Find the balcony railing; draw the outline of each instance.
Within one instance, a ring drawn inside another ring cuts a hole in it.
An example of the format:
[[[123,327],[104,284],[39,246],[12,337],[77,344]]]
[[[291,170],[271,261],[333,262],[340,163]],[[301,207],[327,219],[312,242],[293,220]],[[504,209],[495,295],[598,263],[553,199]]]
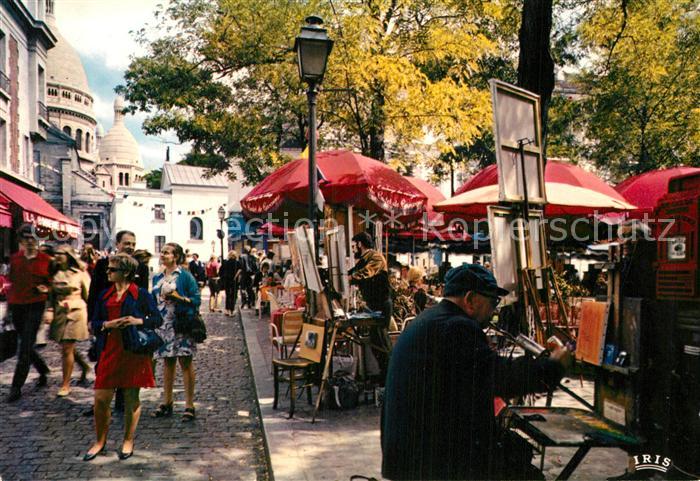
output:
[[[8,76],[3,72],[0,71],[0,89],[1,89],[8,93],[10,92],[10,80]]]
[[[43,119],[47,124],[49,121],[48,107],[42,102],[40,100],[38,103],[37,101],[38,107],[38,112],[39,118]]]

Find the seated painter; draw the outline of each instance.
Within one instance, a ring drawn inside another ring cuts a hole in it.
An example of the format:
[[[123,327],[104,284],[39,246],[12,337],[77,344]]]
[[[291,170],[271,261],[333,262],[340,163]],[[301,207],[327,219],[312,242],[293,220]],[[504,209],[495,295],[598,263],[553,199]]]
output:
[[[557,347],[548,358],[533,359],[526,357],[511,359],[501,357],[489,347],[483,328],[487,325],[500,301],[508,292],[498,286],[492,274],[482,266],[471,264],[451,269],[445,276],[444,298],[439,304],[424,311],[404,330],[393,350],[389,365],[384,401],[381,439],[383,458],[382,477],[393,480],[544,479],[531,463],[531,452],[523,440],[512,433],[499,429],[494,413],[495,396],[510,398],[533,392],[544,392],[557,385],[571,359],[570,351]]]

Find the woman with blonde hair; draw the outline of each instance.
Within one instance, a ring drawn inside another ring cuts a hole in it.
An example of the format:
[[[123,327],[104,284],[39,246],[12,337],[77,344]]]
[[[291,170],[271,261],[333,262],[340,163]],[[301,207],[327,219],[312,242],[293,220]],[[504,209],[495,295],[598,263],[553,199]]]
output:
[[[75,361],[82,368],[81,383],[85,382],[90,367],[80,353],[75,350],[75,343],[89,339],[87,305],[90,282],[89,274],[85,270],[86,265],[81,261],[73,248],[67,245],[61,245],[55,251],[54,264],[56,271],[52,279],[44,320],[51,325],[49,337],[61,345],[62,357],[62,369],[63,373],[62,386],[57,393],[57,397],[65,397],[71,393],[70,383]]]
[[[110,406],[115,389],[122,389],[124,393],[124,436],[122,446],[117,452],[119,460],[129,459],[134,451],[134,439],[141,412],[139,389],[155,387],[150,354],[132,352],[126,349],[124,343],[125,329],[157,329],[163,321],[152,297],[146,289],[139,288],[135,282],[139,263],[127,253],[119,253],[109,257],[107,272],[108,280],[113,285],[99,294],[91,322],[93,332],[96,336],[96,346],[99,358],[96,368],[94,411],[96,436],[96,441],[83,457],[83,461],[91,461],[105,450],[111,415]]]

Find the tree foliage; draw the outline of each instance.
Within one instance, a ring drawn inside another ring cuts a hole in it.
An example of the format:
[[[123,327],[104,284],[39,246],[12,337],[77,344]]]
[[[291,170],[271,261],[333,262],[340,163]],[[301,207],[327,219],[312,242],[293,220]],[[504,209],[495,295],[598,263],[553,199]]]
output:
[[[697,103],[700,90],[700,20],[697,0],[601,0],[592,5],[589,16],[580,26],[580,39],[591,61],[581,77],[583,89],[589,96],[585,103],[587,124],[588,154],[600,168],[617,178],[661,167],[684,164],[700,164],[700,108]]]
[[[289,143],[303,148],[306,142],[306,100],[291,48],[305,17],[314,12],[324,17],[335,44],[319,101],[319,136],[321,147],[357,148],[364,154],[382,160],[392,159],[404,164],[425,160],[427,151],[451,152],[453,144],[470,145],[491,123],[489,94],[484,83],[478,81],[485,58],[499,58],[498,30],[505,13],[499,0],[313,0],[302,2],[291,0],[173,0],[158,13],[156,24],[137,33],[148,53],[133,59],[125,75],[126,83],[120,88],[135,109],[150,113],[143,129],[150,135],[173,129],[181,142],[192,141],[194,158],[215,170],[223,172],[234,158],[248,181],[257,181],[272,167],[284,162],[278,148]]]

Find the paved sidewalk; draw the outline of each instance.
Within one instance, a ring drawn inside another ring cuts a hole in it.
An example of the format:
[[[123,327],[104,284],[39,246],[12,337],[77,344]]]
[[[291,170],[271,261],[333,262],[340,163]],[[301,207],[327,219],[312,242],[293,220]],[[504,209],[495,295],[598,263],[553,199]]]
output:
[[[44,479],[59,480],[267,480],[271,478],[243,334],[238,318],[227,318],[220,314],[205,314],[210,337],[200,347],[195,361],[197,377],[196,398],[197,420],[193,423],[183,423],[180,416],[184,408],[184,395],[179,370],[175,388],[175,415],[169,419],[154,419],[149,416],[159,403],[162,392],[161,388],[142,390],[142,415],[137,433],[134,456],[126,461],[118,461],[115,451],[121,445],[123,422],[121,414],[113,416],[107,448],[108,456],[99,456],[94,462],[82,462],[82,456],[94,440],[93,418],[80,415],[92,405],[93,388],[75,387],[67,399],[56,399],[55,394],[60,384],[60,355],[56,344],[50,343],[40,352],[52,369],[48,388],[35,388],[36,372],[32,372],[23,390],[23,399],[13,404],[4,403],[14,369],[14,359],[0,364],[0,479],[30,481]],[[163,383],[160,366],[156,378],[157,384]]]
[[[304,395],[297,401],[294,419],[288,419],[289,400],[283,396],[277,410],[273,410],[273,380],[270,371],[271,348],[268,338],[268,318],[259,319],[251,310],[242,310],[242,318],[257,390],[266,438],[269,448],[273,473],[276,481],[299,481],[334,480],[347,481],[354,473],[381,479],[381,455],[379,422],[380,410],[372,405],[361,405],[358,409],[346,411],[320,410],[315,424],[310,424],[313,408],[307,404]],[[601,479],[622,474],[627,466],[627,454],[619,449],[592,449],[570,479],[577,480]],[[544,470],[547,479],[555,479],[574,453],[573,448],[551,448],[546,451]],[[585,381],[582,387],[578,379],[564,379],[565,384],[591,403],[593,399],[593,384]],[[563,392],[556,392],[552,405],[578,407],[582,406]],[[546,399],[542,396],[536,403],[544,405]],[[539,457],[533,461],[539,466]]]

